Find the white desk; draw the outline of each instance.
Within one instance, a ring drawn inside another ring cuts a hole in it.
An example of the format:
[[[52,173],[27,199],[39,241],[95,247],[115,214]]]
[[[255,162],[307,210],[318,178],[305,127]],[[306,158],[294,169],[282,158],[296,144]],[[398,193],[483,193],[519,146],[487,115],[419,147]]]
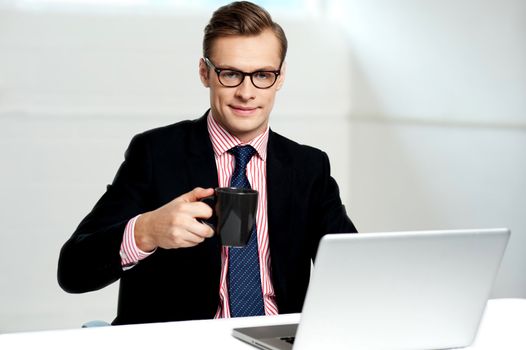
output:
[[[268,317],[255,317],[231,319],[177,322],[80,329],[18,333],[0,335],[0,349],[51,349],[56,350],[65,349],[69,350],[88,349],[92,350],[107,349],[173,349],[213,349],[246,350],[255,348],[232,337],[231,332],[233,327],[281,323],[291,323],[299,321],[299,314]],[[526,349],[526,299],[496,299],[489,301],[475,343],[466,350],[487,350]],[[338,349],[335,345],[328,344],[326,349]]]

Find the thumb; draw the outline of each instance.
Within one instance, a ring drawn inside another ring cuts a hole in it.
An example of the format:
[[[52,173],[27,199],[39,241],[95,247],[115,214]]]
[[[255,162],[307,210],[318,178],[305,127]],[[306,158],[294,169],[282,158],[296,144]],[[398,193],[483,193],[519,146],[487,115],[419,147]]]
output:
[[[206,197],[210,196],[214,194],[214,189],[212,188],[206,188],[196,187],[191,191],[184,194],[177,198],[179,202],[180,201],[189,202],[194,202]]]

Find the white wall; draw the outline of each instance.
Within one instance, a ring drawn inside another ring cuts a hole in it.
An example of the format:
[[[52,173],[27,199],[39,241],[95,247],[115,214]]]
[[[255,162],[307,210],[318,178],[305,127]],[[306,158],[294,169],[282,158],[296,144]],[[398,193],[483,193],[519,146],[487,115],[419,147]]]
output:
[[[401,230],[498,227],[508,227],[513,231],[493,293],[494,297],[526,297],[526,277],[523,272],[526,266],[526,225],[524,213],[526,206],[526,133],[522,130],[475,127],[437,126],[413,124],[374,122],[356,122],[352,124],[351,139],[351,211],[356,218],[361,229],[368,232]]]
[[[514,233],[493,296],[526,296],[526,277],[522,272],[526,264],[526,221],[523,214],[526,195],[526,95],[525,5],[520,0],[492,1],[353,1],[340,4],[340,21],[350,34],[345,34],[334,22],[277,19],[284,24],[290,43],[286,86],[279,94],[271,122],[274,130],[328,151],[349,212],[361,231],[471,227],[508,226]],[[24,12],[0,9],[0,194],[0,220],[2,224],[0,266],[0,332],[77,327],[86,320],[114,318],[117,286],[84,295],[67,295],[56,284],[56,266],[59,249],[111,181],[132,135],[145,129],[200,115],[207,107],[208,95],[196,76],[202,30],[209,16],[77,14]],[[305,83],[312,71],[317,72],[313,83]]]
[[[476,125],[526,127],[526,39],[526,3],[521,0],[430,0],[426,1],[416,0],[347,0],[338,7],[342,25],[348,30],[353,59],[353,116],[428,123],[430,122]]]
[[[375,0],[369,1],[351,0],[340,3],[341,23],[347,30],[353,56],[351,66],[352,83],[350,196],[352,212],[360,228],[366,231],[471,227],[510,227],[513,234],[492,296],[526,296],[526,216],[526,86],[526,2],[519,0],[494,1],[490,0],[431,1],[409,0]]]

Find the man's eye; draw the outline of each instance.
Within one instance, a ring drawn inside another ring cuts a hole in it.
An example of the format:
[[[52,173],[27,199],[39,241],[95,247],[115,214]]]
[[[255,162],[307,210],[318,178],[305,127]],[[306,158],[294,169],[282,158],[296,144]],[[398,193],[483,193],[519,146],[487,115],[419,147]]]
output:
[[[233,80],[239,79],[241,76],[241,74],[239,72],[235,71],[230,71],[226,70],[228,71],[222,71],[221,73],[221,77],[226,79]]]
[[[259,71],[261,72],[255,72],[253,76],[255,79],[260,80],[269,80],[273,78],[274,74],[271,72]]]

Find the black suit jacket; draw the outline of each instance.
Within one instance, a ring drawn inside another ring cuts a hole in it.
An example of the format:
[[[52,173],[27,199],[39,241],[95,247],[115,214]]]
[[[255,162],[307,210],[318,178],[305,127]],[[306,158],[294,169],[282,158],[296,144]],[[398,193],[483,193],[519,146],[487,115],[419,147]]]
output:
[[[145,132],[134,137],[112,184],[61,249],[58,267],[58,281],[63,289],[72,293],[81,293],[100,289],[120,279],[118,311],[114,324],[140,323],[213,318],[218,307],[221,258],[221,247],[217,237],[210,238],[195,247],[169,250],[160,249],[131,269],[123,271],[119,252],[125,226],[130,219],[138,214],[155,209],[196,187],[218,187],[218,178],[212,145],[208,135],[206,115],[195,121],[185,121]],[[302,307],[309,280],[311,259],[314,259],[320,238],[326,233],[357,232],[341,202],[336,182],[330,175],[330,165],[326,154],[314,148],[298,144],[270,131],[267,156],[268,223],[271,263],[271,276],[280,313],[300,312]]]

